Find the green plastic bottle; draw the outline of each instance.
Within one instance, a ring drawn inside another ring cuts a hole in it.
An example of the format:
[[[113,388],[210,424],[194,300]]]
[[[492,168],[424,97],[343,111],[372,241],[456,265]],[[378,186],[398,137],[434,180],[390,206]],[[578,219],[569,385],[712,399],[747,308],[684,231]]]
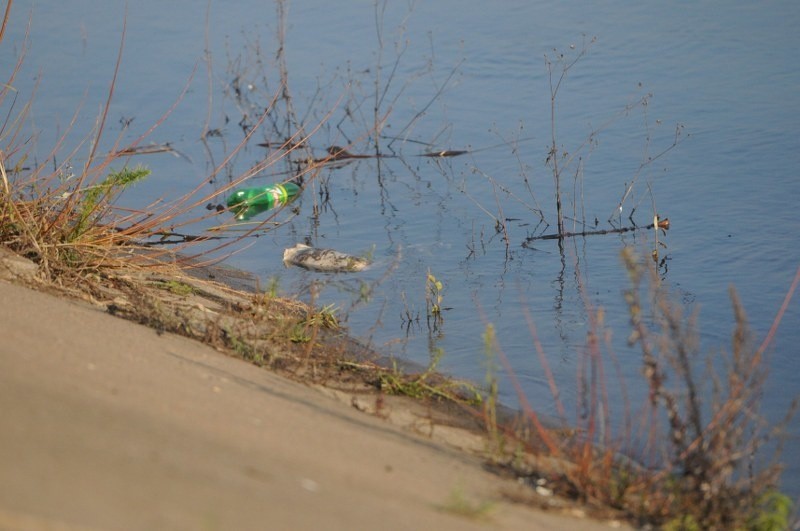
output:
[[[227,203],[228,207],[236,212],[237,219],[244,220],[249,219],[259,213],[288,204],[300,193],[301,189],[297,184],[290,182],[280,184],[275,184],[264,187],[259,187],[247,188],[235,191],[228,199]]]

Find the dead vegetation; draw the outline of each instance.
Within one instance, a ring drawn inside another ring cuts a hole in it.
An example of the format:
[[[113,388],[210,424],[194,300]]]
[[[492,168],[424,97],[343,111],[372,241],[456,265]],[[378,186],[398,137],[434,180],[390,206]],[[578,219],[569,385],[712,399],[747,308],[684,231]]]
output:
[[[497,424],[491,415],[485,415],[488,433],[501,433],[501,445],[494,444],[493,463],[528,481],[532,487],[555,492],[641,525],[672,529],[787,529],[793,524],[793,501],[780,490],[781,450],[785,431],[798,405],[795,398],[783,421],[771,426],[758,409],[767,388],[767,364],[764,354],[800,279],[800,268],[769,333],[760,346],[756,346],[743,308],[733,288],[730,292],[734,318],[730,349],[707,355],[698,351],[699,324],[696,315],[684,316],[682,307],[672,301],[657,275],[657,264],[627,248],[622,253],[631,284],[625,295],[631,326],[629,342],[641,349],[645,396],[630,394],[635,387],[607,372],[608,363],[616,364],[613,352],[604,340],[603,310],[592,310],[592,326],[583,352],[578,381],[580,412],[572,421],[566,418],[557,387],[529,317],[531,334],[565,427],[560,432],[544,426],[522,391],[496,337],[488,335],[493,357],[497,356],[515,383],[524,414],[513,423]],[[610,403],[609,385],[622,389],[623,403]]]

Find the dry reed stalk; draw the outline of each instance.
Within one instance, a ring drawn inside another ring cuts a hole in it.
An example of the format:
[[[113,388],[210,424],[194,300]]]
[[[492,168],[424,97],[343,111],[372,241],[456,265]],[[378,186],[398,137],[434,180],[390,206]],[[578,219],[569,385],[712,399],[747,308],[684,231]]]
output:
[[[653,412],[663,411],[667,419],[669,444],[662,450],[664,457],[660,470],[651,474],[644,489],[650,500],[660,500],[661,506],[651,507],[651,515],[679,516],[684,526],[688,521],[701,528],[730,528],[744,526],[754,518],[773,517],[769,512],[785,503],[777,491],[780,472],[776,466],[777,454],[773,455],[773,464],[755,471],[756,454],[783,425],[770,428],[760,414],[759,407],[766,381],[767,371],[762,348],[754,349],[744,309],[734,290],[730,290],[735,323],[729,354],[722,353],[722,365],[708,357],[706,380],[713,382],[710,395],[698,376],[698,350],[696,314],[685,320],[680,310],[661,289],[657,277],[650,270],[652,319],[660,331],[652,332],[645,323],[645,309],[639,292],[646,270],[629,250],[622,254],[633,285],[626,293],[633,331],[630,342],[639,344],[643,356],[644,374],[650,388],[650,400]],[[771,328],[770,338],[800,277],[799,271]],[[765,509],[762,502],[768,493],[776,493],[776,508]],[[665,499],[657,495],[666,488],[671,495]]]

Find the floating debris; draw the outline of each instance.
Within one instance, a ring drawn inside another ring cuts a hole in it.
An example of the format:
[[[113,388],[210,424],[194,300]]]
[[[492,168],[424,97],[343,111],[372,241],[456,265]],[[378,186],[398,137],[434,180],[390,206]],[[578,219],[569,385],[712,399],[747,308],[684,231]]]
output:
[[[434,157],[439,158],[450,157],[454,157],[466,154],[471,152],[465,150],[442,150],[444,151],[424,153],[419,156],[426,157]]]
[[[227,202],[228,207],[234,210],[239,220],[246,220],[260,213],[270,209],[279,207],[287,204],[300,194],[301,188],[296,184],[292,182],[287,182],[283,184],[275,184],[264,187],[247,188],[235,191],[229,198]]]
[[[292,248],[284,250],[283,260],[285,265],[293,265],[305,268],[311,270],[327,272],[356,272],[364,270],[370,265],[370,261],[364,258],[346,254],[332,249],[325,249],[315,248],[299,243]]]
[[[276,149],[282,149],[287,151],[291,151],[307,147],[304,142],[295,143],[290,140],[280,140],[278,141],[268,141],[257,144],[258,146],[267,148]]]
[[[356,154],[351,153],[344,148],[335,145],[327,148],[326,150],[329,155],[329,160],[359,159],[364,158],[370,158],[374,157],[370,155]]]
[[[172,153],[177,155],[175,156],[180,156],[170,143],[165,143],[161,144],[153,144],[142,146],[133,146],[124,148],[108,154],[115,157],[139,155],[165,153]]]

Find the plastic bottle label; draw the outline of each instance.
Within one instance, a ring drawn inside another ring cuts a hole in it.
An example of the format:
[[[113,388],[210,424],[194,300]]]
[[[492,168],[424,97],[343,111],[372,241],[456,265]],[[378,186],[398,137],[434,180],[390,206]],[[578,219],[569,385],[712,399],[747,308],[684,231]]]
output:
[[[281,206],[286,204],[288,198],[288,194],[284,186],[280,185],[275,185],[272,187],[267,189],[267,193],[271,195],[273,199],[272,203],[274,207]]]

